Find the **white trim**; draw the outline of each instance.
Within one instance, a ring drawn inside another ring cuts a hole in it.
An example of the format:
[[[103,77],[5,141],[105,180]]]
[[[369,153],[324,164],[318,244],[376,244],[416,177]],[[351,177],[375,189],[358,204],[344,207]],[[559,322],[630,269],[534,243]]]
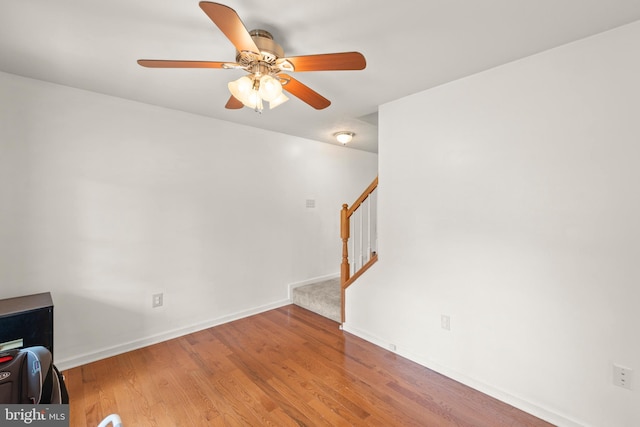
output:
[[[96,351],[65,359],[56,361],[56,365],[60,371],[66,370],[72,368],[113,356],[179,337],[236,320],[291,304],[289,300],[282,300],[277,302],[272,303],[203,322],[153,335],[147,337],[105,348]]]
[[[333,279],[340,277],[340,273],[336,273],[327,275],[323,276],[320,276],[302,281],[289,284],[288,287],[288,297],[290,303],[292,300],[292,293],[293,289],[302,286],[315,283]]]
[[[395,346],[395,351],[390,350],[393,344],[386,341],[381,338],[359,329],[351,327],[346,321],[341,327],[344,331],[359,337],[371,343],[432,370],[483,393],[555,425],[565,427],[588,427],[585,423],[574,420],[565,415],[560,414],[505,391],[474,379],[437,363],[423,356],[414,354],[407,349],[400,346]]]

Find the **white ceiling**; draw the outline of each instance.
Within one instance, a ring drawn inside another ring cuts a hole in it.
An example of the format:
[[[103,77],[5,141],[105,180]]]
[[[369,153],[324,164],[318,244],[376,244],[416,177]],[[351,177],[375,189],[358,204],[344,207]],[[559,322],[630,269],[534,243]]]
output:
[[[357,134],[350,147],[377,152],[377,109],[379,105],[480,71],[640,19],[640,2],[635,0],[351,0],[294,1],[290,0],[223,0],[225,4],[236,10],[248,30],[259,28],[269,30],[288,56],[353,51],[363,52],[368,62],[364,71],[334,71],[295,73],[296,78],[332,101],[331,107],[318,111],[295,98],[278,108],[258,114],[249,109],[227,110],[223,107],[229,97],[226,83],[241,76],[242,70],[202,69],[149,69],[137,65],[136,59],[162,59],[235,61],[235,48],[199,7],[197,0],[0,0],[0,70],[10,73],[320,141],[333,143],[332,134],[339,130],[351,130]]]

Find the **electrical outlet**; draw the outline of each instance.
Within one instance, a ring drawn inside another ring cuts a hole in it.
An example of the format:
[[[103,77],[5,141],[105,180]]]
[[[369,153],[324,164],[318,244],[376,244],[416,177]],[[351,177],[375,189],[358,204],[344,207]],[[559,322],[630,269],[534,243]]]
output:
[[[633,371],[632,369],[613,364],[613,381],[614,385],[631,390],[632,389]]]
[[[152,297],[152,308],[155,308],[163,306],[163,293],[158,293],[160,294],[154,294]]]
[[[446,315],[441,315],[441,328],[445,330],[450,330],[450,316]]]

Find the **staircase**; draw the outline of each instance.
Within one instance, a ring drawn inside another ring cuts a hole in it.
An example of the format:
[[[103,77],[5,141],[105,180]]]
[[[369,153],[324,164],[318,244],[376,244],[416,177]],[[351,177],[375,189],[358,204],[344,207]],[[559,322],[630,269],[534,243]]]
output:
[[[378,184],[377,176],[362,194],[350,207],[345,203],[341,208],[340,237],[342,241],[342,260],[339,278],[332,279],[298,287],[292,290],[292,299],[293,303],[342,324],[345,322],[345,303],[346,289],[353,283],[378,260],[377,247],[377,199],[376,192]]]
[[[341,321],[341,296],[340,277],[297,287],[292,290],[292,302],[297,305],[325,317],[340,323]]]

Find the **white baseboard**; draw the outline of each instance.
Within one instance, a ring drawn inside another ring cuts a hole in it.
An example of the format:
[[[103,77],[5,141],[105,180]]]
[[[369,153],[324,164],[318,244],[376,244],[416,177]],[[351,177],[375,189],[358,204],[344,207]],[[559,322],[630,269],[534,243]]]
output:
[[[290,299],[280,301],[214,319],[183,327],[113,346],[65,359],[55,361],[56,366],[62,371],[86,364],[148,346],[154,344],[172,339],[212,327],[257,314],[284,306],[290,304]]]
[[[93,352],[87,353],[72,357],[55,361],[57,367],[61,370],[65,370],[137,349],[182,336],[191,333],[236,320],[290,304],[292,300],[292,290],[297,287],[339,277],[339,273],[311,278],[303,281],[292,283],[287,285],[288,291],[287,299],[248,310],[221,317],[196,324],[172,330],[109,347],[103,348]]]
[[[310,284],[333,279],[340,277],[340,273],[334,273],[336,274],[331,274],[323,276],[320,276],[302,281],[289,284],[288,287],[288,295],[289,301],[292,301],[292,292],[294,288]]]
[[[423,356],[415,354],[402,347],[396,346],[395,350],[391,350],[392,344],[382,339],[367,332],[351,327],[346,321],[342,326],[343,330],[389,351],[392,351],[400,356],[412,361],[483,393],[524,411],[541,419],[561,427],[585,427],[585,424],[572,419],[567,416],[547,409],[495,387],[476,380],[468,376],[441,365]]]

